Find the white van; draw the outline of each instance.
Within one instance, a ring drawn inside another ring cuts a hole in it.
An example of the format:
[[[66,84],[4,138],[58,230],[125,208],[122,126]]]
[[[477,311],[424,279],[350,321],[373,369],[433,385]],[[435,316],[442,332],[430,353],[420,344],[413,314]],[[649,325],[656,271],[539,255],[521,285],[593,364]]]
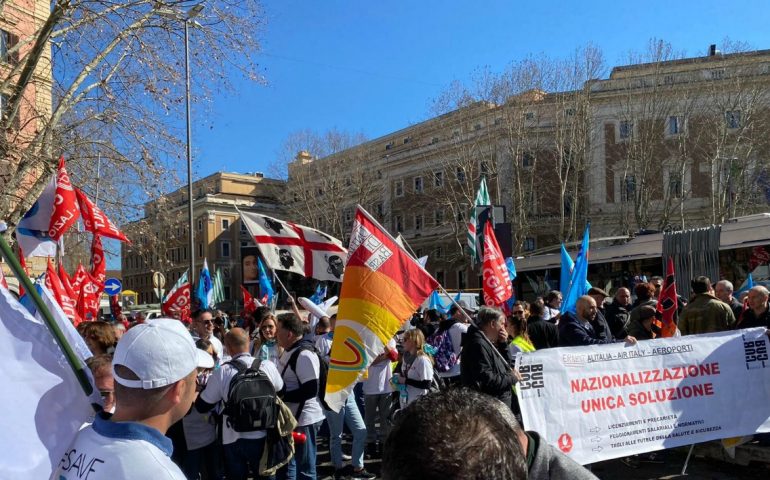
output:
[[[479,309],[478,298],[478,293],[470,292],[460,292],[459,300],[465,303],[465,305],[468,309],[475,310]],[[452,305],[453,301],[459,293],[455,291],[448,291],[449,298],[442,293],[439,293],[440,302],[448,309]],[[428,309],[430,304],[430,297],[428,297],[421,306],[422,310]]]

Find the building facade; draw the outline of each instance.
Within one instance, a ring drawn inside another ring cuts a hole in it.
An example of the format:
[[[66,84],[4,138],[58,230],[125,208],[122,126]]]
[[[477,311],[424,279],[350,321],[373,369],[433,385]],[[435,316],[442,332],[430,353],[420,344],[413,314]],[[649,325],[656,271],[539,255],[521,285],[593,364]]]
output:
[[[641,231],[670,231],[723,222],[734,217],[767,210],[770,199],[769,151],[770,145],[770,50],[721,55],[713,50],[708,56],[615,67],[606,79],[588,80],[570,91],[549,92],[533,89],[520,92],[498,104],[481,101],[318,160],[309,152],[301,152],[290,166],[285,196],[289,217],[346,239],[356,204],[366,207],[392,234],[401,233],[416,256],[429,255],[427,270],[448,289],[472,290],[480,286],[480,269],[471,265],[465,250],[466,223],[481,176],[486,178],[493,203],[505,207],[505,223],[509,224],[511,253],[518,257],[557,249],[560,243],[577,241],[590,220],[593,238],[627,238]]]
[[[264,177],[261,173],[241,174],[218,172],[193,183],[194,240],[195,282],[206,258],[212,276],[217,269],[223,273],[225,302],[218,306],[222,309],[237,309],[241,298],[239,285],[243,282],[241,250],[255,248],[254,243],[240,221],[238,210],[256,212],[278,217],[284,217],[279,198],[285,182]],[[121,244],[123,288],[137,292],[139,304],[159,303],[152,281],[153,272],[162,272],[166,279],[166,292],[189,269],[188,202],[186,186],[145,205],[145,218],[124,226],[124,231],[131,241],[131,245]]]

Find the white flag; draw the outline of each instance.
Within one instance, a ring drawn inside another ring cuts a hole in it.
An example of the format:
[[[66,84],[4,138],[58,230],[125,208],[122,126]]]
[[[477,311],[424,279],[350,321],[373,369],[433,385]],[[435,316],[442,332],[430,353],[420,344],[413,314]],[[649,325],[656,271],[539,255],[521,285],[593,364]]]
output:
[[[0,287],[0,349],[4,357],[0,365],[0,373],[4,394],[0,396],[0,407],[6,414],[0,438],[0,471],[4,478],[48,478],[59,462],[81,426],[93,416],[94,412],[61,350],[46,326],[30,314],[7,289]]]
[[[341,282],[347,255],[347,251],[339,240],[314,229],[251,212],[240,212],[242,221],[254,239],[268,267],[273,270],[288,271],[319,280]]]

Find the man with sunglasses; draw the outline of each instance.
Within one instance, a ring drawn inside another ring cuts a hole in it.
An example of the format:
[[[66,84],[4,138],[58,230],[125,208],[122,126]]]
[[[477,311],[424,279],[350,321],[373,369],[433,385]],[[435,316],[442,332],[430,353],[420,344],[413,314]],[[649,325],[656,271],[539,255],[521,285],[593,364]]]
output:
[[[192,318],[191,333],[194,340],[203,339],[211,342],[217,357],[222,362],[228,361],[230,357],[225,355],[222,343],[214,334],[214,316],[212,311],[208,309],[201,309],[192,313]]]

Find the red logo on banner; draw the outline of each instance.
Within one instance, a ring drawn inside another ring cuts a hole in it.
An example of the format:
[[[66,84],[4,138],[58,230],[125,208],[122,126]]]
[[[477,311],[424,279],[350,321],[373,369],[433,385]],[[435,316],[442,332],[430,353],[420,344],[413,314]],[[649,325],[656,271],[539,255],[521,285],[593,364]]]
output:
[[[86,279],[80,286],[80,295],[77,306],[78,313],[83,320],[91,321],[99,319],[99,308],[101,291],[104,286],[86,272]]]
[[[91,201],[81,190],[75,189],[83,220],[84,225],[86,230],[95,234],[112,238],[129,243],[128,239],[124,235],[106,215],[95,205]]]
[[[57,275],[49,258],[45,278],[45,285],[51,292],[54,298],[61,308],[66,317],[77,326],[83,318],[78,315],[76,308],[76,299],[70,297],[61,280]]]
[[[513,294],[512,286],[505,261],[495,237],[491,222],[486,222],[484,233],[483,280],[483,290],[485,303],[490,306],[499,306],[505,303]]]
[[[54,204],[54,210],[50,220],[48,233],[51,239],[58,241],[65,232],[68,229],[75,223],[80,213],[78,207],[74,190],[66,170],[64,158],[60,157],[56,181],[56,186]]]
[[[93,237],[91,250],[92,258],[91,274],[100,284],[104,284],[106,277],[106,262],[104,256],[104,252],[101,240],[98,235],[94,234]]]
[[[185,283],[177,289],[171,292],[162,306],[162,310],[163,314],[177,318],[185,322],[189,322],[190,318],[190,298],[191,290],[190,283]]]
[[[569,453],[573,447],[573,443],[572,439],[570,435],[564,432],[558,439],[558,446],[561,451],[565,453]]]

